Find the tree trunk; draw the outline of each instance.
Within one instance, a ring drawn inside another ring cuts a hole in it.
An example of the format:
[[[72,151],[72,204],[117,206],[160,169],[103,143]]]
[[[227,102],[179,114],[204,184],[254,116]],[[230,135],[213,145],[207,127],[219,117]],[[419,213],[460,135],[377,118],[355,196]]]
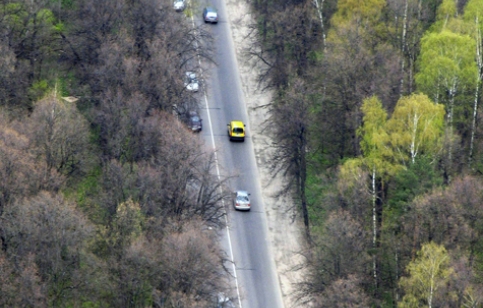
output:
[[[374,251],[373,258],[373,268],[374,286],[376,291],[377,289],[377,275],[376,256],[376,252],[375,254],[377,243],[377,221],[376,200],[377,199],[376,192],[376,172],[375,167],[373,167],[372,178],[372,196],[373,218],[373,247]]]
[[[401,69],[400,90],[400,96],[402,96],[404,92],[404,81],[405,61],[406,40],[407,30],[407,25],[408,5],[408,1],[410,0],[406,0],[405,3],[405,9],[403,19],[403,28],[401,40],[401,55],[402,53],[401,60]]]
[[[324,25],[323,14],[323,9],[324,1],[326,0],[321,0],[319,6],[319,0],[314,0],[318,14],[321,25],[322,39],[322,49],[324,52],[325,54],[325,46],[326,46],[325,42],[325,38],[326,38]]]
[[[305,129],[302,128],[300,139],[301,143],[300,160],[300,168],[299,172],[300,180],[300,189],[299,187],[301,202],[302,212],[307,239],[310,241],[310,237],[309,220],[307,205],[306,194],[306,189],[305,191],[307,173],[306,166],[306,142]]]
[[[450,138],[452,138],[453,134],[453,119],[454,107],[456,91],[456,83],[455,81],[450,90],[450,101],[448,115],[448,124],[450,132]],[[453,149],[452,142],[451,139],[449,143],[448,156],[448,163],[451,167],[452,163],[452,153]]]
[[[470,149],[468,159],[468,165],[470,169],[471,167],[473,154],[475,134],[476,126],[476,122],[478,106],[479,90],[479,85],[481,81],[482,77],[483,61],[481,53],[481,46],[482,40],[480,30],[478,24],[478,17],[475,19],[477,32],[476,37],[476,56],[478,68],[477,79],[476,87],[474,97],[474,103],[473,114],[471,134],[470,143]]]

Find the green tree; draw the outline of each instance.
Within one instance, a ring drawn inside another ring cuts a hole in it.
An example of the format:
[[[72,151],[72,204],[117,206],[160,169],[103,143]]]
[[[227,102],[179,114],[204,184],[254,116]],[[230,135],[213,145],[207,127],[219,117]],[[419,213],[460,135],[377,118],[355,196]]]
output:
[[[364,0],[360,1],[356,0],[340,0],[337,5],[338,10],[334,15],[331,22],[335,25],[341,23],[345,23],[348,21],[355,20],[358,24],[368,22],[377,22],[380,16],[382,11],[386,4],[386,1],[380,0]]]
[[[453,269],[449,266],[450,262],[450,258],[445,248],[432,242],[423,245],[416,259],[408,264],[406,270],[410,276],[401,278],[400,284],[406,293],[401,302],[398,303],[398,307],[419,307],[426,306],[432,308],[435,293],[440,286],[449,279]]]
[[[373,233],[372,238],[373,248],[377,250],[379,230],[378,218],[382,216],[382,204],[383,200],[382,191],[382,187],[384,182],[388,176],[396,173],[399,166],[392,164],[390,159],[393,155],[391,148],[386,146],[389,141],[389,136],[386,131],[387,114],[377,96],[366,99],[363,103],[362,110],[364,114],[362,127],[358,130],[358,134],[362,137],[360,144],[364,157],[347,160],[341,169],[341,180],[353,180],[353,175],[360,174],[359,169],[366,169],[370,174],[370,189],[372,197],[372,228]],[[376,255],[374,255],[373,266],[373,272],[376,288],[378,280]]]
[[[451,0],[443,0],[441,4],[439,6],[437,12],[437,17],[436,15],[437,22],[434,24],[442,23],[442,27],[445,28],[449,20],[457,16],[457,10],[456,6],[455,1]]]
[[[437,147],[444,130],[444,106],[440,104],[435,104],[424,94],[414,94],[410,96],[401,98],[398,102],[390,120],[387,122],[387,127],[391,145],[398,156],[398,162],[405,165],[408,159],[413,165],[418,154],[431,154],[437,151]]]
[[[424,36],[421,41],[421,49],[419,65],[420,71],[416,76],[416,82],[420,90],[429,96],[433,98],[435,102],[443,101],[448,104],[448,110],[447,114],[450,126],[452,123],[454,101],[458,91],[467,88],[473,89],[475,85],[476,64],[474,55],[475,43],[474,39],[467,35],[458,34],[447,30],[444,30],[439,33],[429,33]]]
[[[483,39],[482,35],[483,27],[483,0],[469,0],[465,8],[463,19],[469,24],[474,24],[474,27],[467,27],[472,30],[472,34],[476,41],[476,50],[475,48],[477,67],[478,69],[475,76],[476,80],[476,88],[474,92],[474,97],[473,112],[471,134],[469,154],[469,165],[471,166],[473,155],[476,126],[477,113],[479,98],[479,87],[483,77]]]
[[[448,135],[449,140],[453,139],[453,123],[455,106],[457,102],[458,110],[464,109],[467,104],[464,95],[467,90],[473,92],[476,86],[477,66],[475,60],[475,40],[468,35],[458,34],[447,30],[443,30],[438,33],[429,33],[422,38],[421,43],[421,49],[419,65],[420,70],[416,77],[416,82],[420,91],[426,94],[437,103],[441,102],[445,104],[447,109],[446,113],[447,117]],[[453,159],[453,144],[451,140],[448,144],[447,153],[448,165],[451,166]]]

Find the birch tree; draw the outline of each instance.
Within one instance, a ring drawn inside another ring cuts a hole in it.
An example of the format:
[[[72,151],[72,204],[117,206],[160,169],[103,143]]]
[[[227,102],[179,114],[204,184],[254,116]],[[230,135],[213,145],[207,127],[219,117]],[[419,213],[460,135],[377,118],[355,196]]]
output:
[[[483,76],[483,58],[482,51],[483,45],[482,41],[483,19],[483,0],[470,0],[465,7],[464,16],[464,20],[471,24],[475,25],[469,29],[473,29],[473,35],[476,41],[475,55],[477,66],[477,71],[475,75],[476,81],[476,85],[474,93],[474,97],[471,132],[469,153],[468,158],[468,163],[471,168],[474,147],[476,124],[479,96],[479,89]]]
[[[458,34],[447,30],[443,30],[438,33],[429,33],[421,39],[420,70],[416,77],[416,82],[420,91],[426,94],[437,103],[441,102],[446,105],[446,121],[449,131],[449,137],[452,138],[453,134],[453,126],[454,112],[457,95],[462,94],[469,89],[475,89],[475,78],[477,67],[474,56],[475,44],[475,40],[468,35]],[[450,165],[452,160],[452,151],[451,144],[448,153],[448,158]]]
[[[405,290],[406,294],[398,305],[399,308],[408,307],[420,307],[425,306],[432,308],[436,292],[449,278],[452,271],[450,265],[450,259],[448,253],[444,247],[431,242],[423,245],[417,256],[416,260],[408,264],[407,269],[409,276],[401,278],[400,283],[401,287]]]
[[[396,172],[397,166],[391,164],[391,160],[389,158],[393,156],[391,149],[385,145],[388,143],[389,136],[385,129],[387,118],[387,114],[377,96],[366,99],[363,103],[362,110],[364,114],[363,119],[363,124],[357,133],[362,137],[360,144],[363,153],[363,157],[349,160],[341,167],[341,177],[344,179],[350,179],[353,175],[360,174],[357,169],[367,169],[370,173],[370,186],[372,210],[372,240],[373,248],[377,250],[378,244],[378,218],[382,216],[382,206],[381,185],[384,179],[388,175]],[[373,275],[376,289],[378,279],[376,254],[373,257]]]
[[[444,106],[440,104],[434,104],[425,94],[413,94],[413,95],[401,98],[398,102],[390,120],[388,121],[387,125],[390,142],[397,156],[400,163],[406,165],[409,160],[413,165],[417,156],[422,153],[430,154],[435,151],[444,130]]]

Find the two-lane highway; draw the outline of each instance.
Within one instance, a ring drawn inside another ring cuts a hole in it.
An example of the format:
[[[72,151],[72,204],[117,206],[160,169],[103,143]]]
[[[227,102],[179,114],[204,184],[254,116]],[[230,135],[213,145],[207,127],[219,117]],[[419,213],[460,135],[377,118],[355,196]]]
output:
[[[268,235],[267,219],[262,200],[261,188],[251,136],[248,116],[245,103],[245,98],[242,90],[233,41],[225,3],[220,0],[214,0],[211,4],[218,8],[219,22],[215,25],[207,25],[207,30],[214,36],[216,52],[215,57],[216,65],[202,64],[207,70],[202,74],[206,81],[204,88],[204,96],[201,106],[206,108],[200,115],[206,120],[202,135],[207,145],[212,146],[217,150],[219,168],[223,176],[238,175],[229,182],[231,190],[247,190],[251,195],[251,212],[239,212],[234,210],[231,203],[227,204],[229,234],[230,238],[225,237],[224,244],[229,257],[233,252],[233,260],[235,265],[241,306],[245,308],[278,308],[283,307],[283,303],[278,278]],[[247,136],[244,142],[229,142],[227,134],[227,124],[232,120],[242,120],[247,126]],[[194,19],[201,19],[201,13]],[[201,12],[201,8],[194,11]]]

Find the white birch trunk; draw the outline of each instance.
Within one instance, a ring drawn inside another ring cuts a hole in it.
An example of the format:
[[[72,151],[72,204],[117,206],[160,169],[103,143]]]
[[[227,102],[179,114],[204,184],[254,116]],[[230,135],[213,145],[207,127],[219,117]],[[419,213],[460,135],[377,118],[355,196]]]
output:
[[[419,118],[416,112],[414,115],[413,122],[413,129],[411,137],[411,143],[410,147],[411,159],[412,164],[416,163],[415,162],[415,158],[417,155],[416,138],[419,119]]]
[[[471,168],[474,144],[476,125],[476,121],[477,115],[478,105],[479,85],[482,79],[481,73],[483,68],[483,61],[481,53],[481,48],[482,40],[480,31],[479,26],[478,15],[475,20],[477,32],[476,37],[476,57],[478,69],[476,87],[474,97],[474,104],[473,113],[472,126],[470,144],[470,148],[468,160],[468,166]]]
[[[421,21],[421,17],[422,5],[422,0],[419,0],[418,3],[418,21]]]
[[[450,103],[448,115],[448,122],[450,133],[450,137],[448,155],[449,163],[451,166],[452,162],[452,153],[453,147],[452,143],[453,129],[453,124],[452,126],[453,120],[454,106],[456,91],[456,81],[455,81],[452,86],[451,90],[450,91]]]
[[[376,256],[375,252],[377,241],[377,225],[376,204],[376,173],[375,166],[373,166],[372,179],[372,195],[373,217],[373,246],[374,250],[373,261],[373,270],[374,282],[376,289],[377,287],[377,275],[376,260]]]
[[[399,265],[398,251],[398,247],[396,244],[395,259],[395,281],[399,281],[399,269],[398,271]],[[396,288],[396,295],[395,293],[396,301],[397,302],[399,302],[399,293]]]
[[[317,10],[319,18],[321,24],[322,34],[322,39],[324,54],[325,52],[325,45],[326,47],[325,40],[326,36],[325,31],[323,19],[323,14],[322,14],[324,2],[326,0],[321,0],[320,6],[319,4],[319,0],[314,0]]]
[[[432,308],[432,302],[434,290],[434,271],[433,269],[431,276],[430,289],[430,293],[428,299],[428,307],[431,308]]]
[[[401,61],[401,69],[400,90],[400,98],[403,94],[404,84],[404,80],[405,60],[406,40],[407,30],[407,26],[408,6],[408,1],[410,0],[405,0],[405,7],[403,19],[403,27],[401,41],[401,52],[402,56]]]

